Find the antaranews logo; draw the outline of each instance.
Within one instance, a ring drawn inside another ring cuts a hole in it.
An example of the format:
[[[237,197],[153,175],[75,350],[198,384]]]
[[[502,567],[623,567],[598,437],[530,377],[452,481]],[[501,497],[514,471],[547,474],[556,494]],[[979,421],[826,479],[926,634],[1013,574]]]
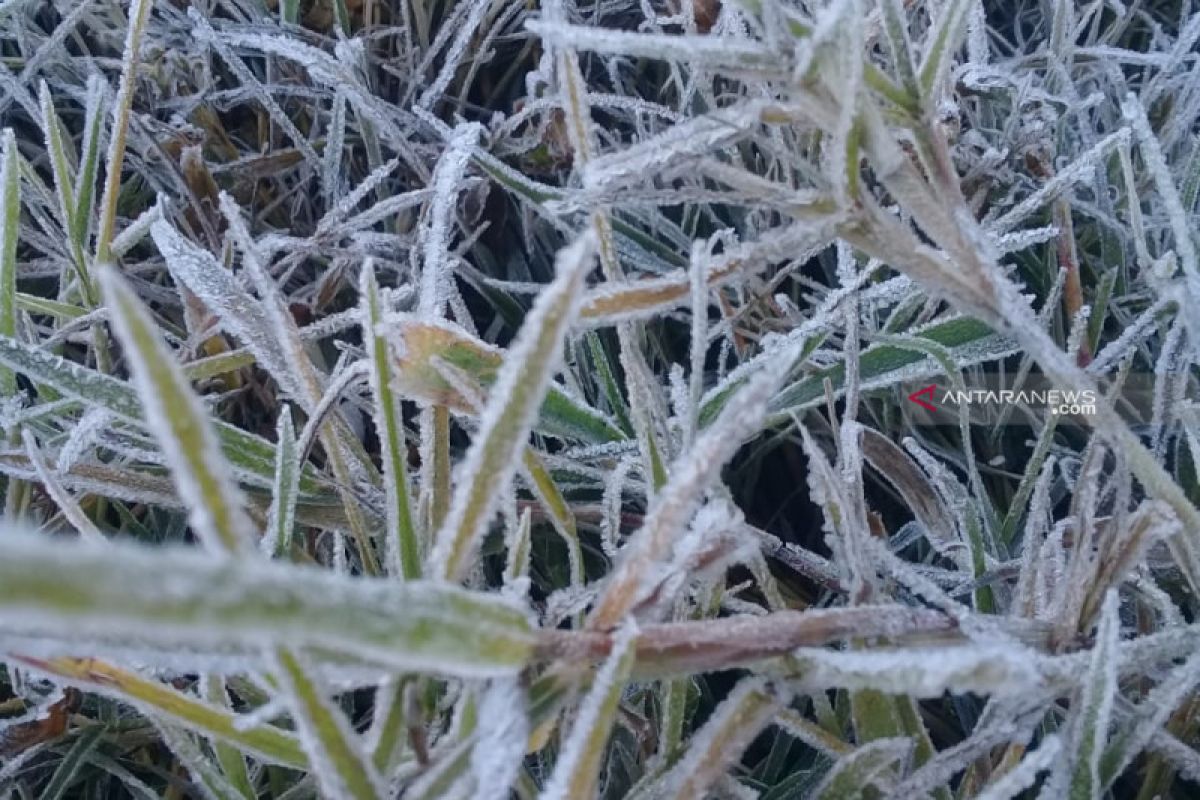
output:
[[[902,389],[918,424],[957,424],[962,413],[966,411],[970,422],[980,424],[1007,424],[1026,425],[1050,416],[1083,420],[1098,414],[1099,392],[1091,389],[1061,389],[1042,376],[1026,376],[1018,385],[1014,385],[1014,376],[1002,374],[975,375],[953,386],[947,386],[945,380],[906,386]],[[1138,409],[1149,409],[1149,403],[1132,384],[1121,393],[1124,404],[1137,418],[1142,416]]]

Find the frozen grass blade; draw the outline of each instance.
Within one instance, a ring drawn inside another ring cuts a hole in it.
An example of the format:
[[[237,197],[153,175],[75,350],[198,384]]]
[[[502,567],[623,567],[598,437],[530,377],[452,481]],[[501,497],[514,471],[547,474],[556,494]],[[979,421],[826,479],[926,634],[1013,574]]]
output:
[[[146,413],[136,391],[122,381],[41,350],[25,346],[10,337],[0,336],[0,363],[15,372],[24,374],[36,383],[43,383],[57,391],[80,401],[89,407],[102,408],[127,421],[141,425],[146,424]],[[253,479],[263,487],[270,488],[273,483],[276,449],[268,442],[223,421],[213,420],[223,453],[228,462],[238,468],[240,479]],[[307,492],[318,492],[321,484],[310,469],[301,476],[301,490]]]
[[[912,745],[910,740],[903,738],[874,740],[841,757],[814,793],[814,797],[824,800],[835,800],[855,796],[862,796],[872,791],[872,787],[885,788],[890,782],[890,771],[910,756]]]
[[[1069,800],[1087,800],[1102,793],[1100,766],[1106,743],[1117,687],[1116,655],[1120,637],[1119,598],[1116,590],[1110,590],[1104,601],[1094,650],[1079,702],[1079,709],[1073,726],[1074,750],[1071,764]]]
[[[17,248],[20,229],[20,216],[19,155],[13,130],[6,128],[0,136],[0,207],[0,334],[11,339],[16,335],[17,294],[16,283],[18,267],[17,258]],[[0,395],[7,398],[15,394],[17,387],[15,374],[11,367],[0,369]]]
[[[280,412],[277,429],[275,478],[265,531],[260,543],[263,553],[270,557],[286,559],[291,550],[301,466],[290,407],[284,406]]]
[[[113,121],[106,161],[106,181],[100,209],[101,213],[94,261],[101,266],[112,261],[111,245],[115,235],[116,221],[130,118],[136,85],[136,74],[140,58],[140,49],[153,1],[149,0],[132,0],[129,10],[129,23],[125,42],[120,81],[113,113]]]
[[[571,730],[561,748],[550,779],[540,796],[540,800],[582,800],[596,795],[606,745],[615,720],[624,685],[629,676],[635,652],[631,644],[637,631],[636,625],[631,623],[620,630],[615,638],[611,654],[593,679],[591,687],[576,716]]]
[[[389,573],[409,579],[419,578],[421,574],[422,545],[415,527],[411,510],[407,464],[408,453],[401,414],[394,390],[393,361],[388,341],[381,333],[384,311],[381,293],[375,278],[373,262],[368,262],[363,266],[360,291],[361,307],[367,356],[371,363],[370,381],[375,400],[375,419],[381,442],[384,484],[387,495],[387,530],[385,548],[386,562]]]
[[[84,540],[101,544],[107,541],[95,524],[80,508],[76,501],[61,484],[46,462],[31,431],[24,429],[21,431],[27,455],[45,489],[63,514]]]
[[[318,782],[327,796],[357,800],[376,800],[383,797],[382,782],[358,736],[350,727],[339,707],[326,697],[294,655],[285,651],[276,653],[279,665],[275,672],[289,701],[301,740],[306,745]]]
[[[395,324],[392,332],[398,368],[395,376],[398,391],[406,398],[446,407],[457,413],[472,415],[478,412],[475,404],[463,396],[437,365],[438,360],[461,372],[481,387],[492,389],[505,359],[505,353],[471,336],[465,331],[449,323],[429,323],[407,316]],[[533,429],[548,435],[594,443],[615,442],[626,438],[619,428],[601,414],[552,383],[547,391]]]
[[[540,296],[528,315],[491,392],[476,438],[458,472],[454,498],[448,515],[436,537],[431,559],[433,570],[440,576],[457,581],[471,568],[478,543],[498,504],[498,489],[509,483],[516,468],[516,459],[529,434],[548,385],[562,357],[563,338],[576,315],[581,290],[592,261],[594,245],[589,237],[583,237],[557,256],[557,278]]]
[[[181,495],[188,508],[193,531],[206,546],[218,552],[245,553],[253,548],[257,532],[244,509],[244,499],[229,474],[207,415],[160,336],[148,312],[127,285],[110,269],[101,272],[102,292],[116,333],[125,350],[135,385],[143,401],[148,424],[162,447]]]
[[[704,796],[711,786],[718,780],[765,726],[770,723],[781,704],[769,686],[759,680],[743,679],[714,711],[712,715],[691,741],[687,753],[663,780],[658,796],[671,800],[686,800]]]
[[[19,655],[12,659],[25,668],[124,702],[152,717],[169,720],[173,723],[202,735],[227,742],[263,761],[299,769],[307,768],[308,763],[302,747],[291,733],[263,723],[245,724],[237,715],[223,708],[203,702],[153,680],[148,680],[133,672],[108,665],[95,659],[63,658],[38,659]]]
[[[215,558],[182,548],[152,550],[116,543],[104,549],[35,540],[13,533],[10,550],[0,569],[0,622],[9,630],[34,630],[39,636],[101,637],[105,640],[242,650],[273,646],[324,648],[404,670],[433,671],[470,678],[512,674],[526,663],[533,651],[534,637],[522,610],[493,596],[428,583],[354,579],[314,569],[263,561]]]
[[[657,497],[642,527],[624,553],[603,594],[591,613],[589,626],[602,630],[611,628],[647,597],[653,586],[655,566],[665,560],[672,542],[690,521],[710,483],[718,477],[717,472],[733,455],[747,437],[758,431],[766,410],[767,399],[774,393],[792,360],[782,356],[779,361],[783,366],[774,370],[764,369],[736,394],[710,428],[700,435],[692,447],[672,468],[670,481]]]
[[[164,742],[190,775],[194,784],[206,800],[247,800],[249,796],[236,788],[221,771],[218,764],[208,756],[188,732],[167,723],[156,722],[156,726]]]

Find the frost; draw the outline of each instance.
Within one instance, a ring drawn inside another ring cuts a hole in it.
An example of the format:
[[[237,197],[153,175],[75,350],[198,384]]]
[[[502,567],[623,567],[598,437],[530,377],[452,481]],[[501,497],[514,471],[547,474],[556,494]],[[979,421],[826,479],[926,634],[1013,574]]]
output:
[[[455,129],[446,151],[434,171],[431,188],[434,198],[429,214],[429,223],[422,231],[422,259],[419,307],[420,313],[426,318],[443,316],[448,299],[452,274],[451,262],[448,256],[451,216],[454,210],[454,203],[474,145],[480,133],[480,126],[473,124],[465,124]],[[477,1],[477,5],[486,7],[486,3]]]
[[[529,733],[529,723],[526,710],[525,692],[516,678],[498,678],[491,681],[484,691],[479,706],[479,728],[476,735],[476,742],[471,752],[471,769],[475,777],[476,787],[474,797],[484,800],[491,798],[502,800],[507,797],[520,769]]]
[[[938,697],[947,692],[1017,697],[1047,684],[1039,668],[1042,657],[1032,651],[1011,644],[995,645],[978,642],[969,646],[840,652],[804,648],[793,652],[799,682],[808,692],[830,688],[861,689],[872,688],[886,693],[906,695],[921,699]]]

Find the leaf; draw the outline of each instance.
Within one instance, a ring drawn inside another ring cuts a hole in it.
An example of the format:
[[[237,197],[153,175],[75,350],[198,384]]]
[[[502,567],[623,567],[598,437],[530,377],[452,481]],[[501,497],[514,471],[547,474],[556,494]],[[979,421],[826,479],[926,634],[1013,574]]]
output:
[[[394,378],[391,353],[387,339],[381,333],[382,316],[381,295],[375,276],[373,263],[369,261],[362,268],[360,295],[364,342],[371,365],[370,378],[375,401],[375,422],[381,444],[381,457],[387,506],[387,534],[385,550],[388,570],[391,574],[414,580],[421,576],[422,547],[412,517],[407,466],[408,453],[400,411],[393,387]]]
[[[290,407],[285,405],[280,409],[277,430],[275,482],[267,517],[267,525],[260,542],[263,552],[270,557],[286,558],[291,549],[292,536],[295,523],[296,505],[301,468]]]
[[[94,522],[83,513],[75,499],[68,494],[46,463],[31,431],[24,428],[21,432],[27,455],[41,482],[62,513],[83,539],[96,543],[105,543],[106,539],[96,526]]]
[[[502,351],[474,338],[460,328],[447,322],[432,323],[412,317],[403,317],[392,330],[397,363],[396,386],[403,396],[433,405],[446,406],[461,414],[475,414],[474,404],[462,396],[435,365],[435,358],[471,376],[480,386],[492,388],[505,357]],[[594,443],[600,443],[625,440],[625,436],[613,423],[552,383],[542,403],[535,430],[548,435]]]
[[[978,800],[1009,800],[1020,795],[1034,784],[1039,773],[1051,769],[1060,757],[1063,748],[1061,739],[1054,734],[1045,738],[1038,749],[1024,757],[1020,763],[994,781],[978,795]]]
[[[34,383],[43,383],[68,396],[77,399],[89,407],[101,407],[130,422],[145,425],[143,407],[134,389],[119,380],[76,363],[70,362],[45,351],[27,346],[8,336],[0,335],[0,363],[19,373],[26,374]],[[213,420],[225,458],[238,469],[238,479],[249,480],[265,488],[272,487],[277,450],[268,442],[223,421]],[[301,491],[314,494],[321,492],[322,484],[313,471],[307,470],[301,478]]]
[[[621,560],[609,577],[606,588],[591,612],[588,626],[602,630],[612,628],[628,613],[647,598],[654,585],[655,566],[666,558],[671,544],[689,522],[699,506],[704,493],[719,477],[720,468],[734,455],[745,439],[759,431],[768,399],[774,392],[790,366],[790,358],[785,355],[776,369],[764,369],[750,379],[747,384],[722,411],[721,416],[695,440],[692,447],[672,466],[670,481],[655,498],[642,526],[622,553]]]
[[[292,734],[263,723],[242,724],[236,715],[223,708],[202,702],[158,682],[146,679],[134,673],[94,659],[72,658],[37,659],[26,656],[8,656],[16,663],[54,678],[124,702],[151,716],[169,720],[192,731],[230,743],[266,762],[304,770],[307,766],[307,759],[299,743]]]
[[[830,772],[812,795],[819,800],[841,800],[841,798],[862,797],[875,785],[885,789],[887,773],[893,766],[908,759],[912,750],[912,741],[904,738],[876,739],[839,758]]]
[[[19,155],[13,130],[5,128],[0,139],[1,150],[0,155],[0,237],[0,335],[11,338],[16,335],[16,307],[17,249],[20,221]],[[1,369],[0,374],[0,397],[10,397],[17,392],[16,376],[11,369]]]
[[[689,800],[706,796],[708,790],[742,754],[763,728],[770,723],[781,703],[766,683],[759,679],[743,679],[717,707],[704,725],[693,737],[685,753],[663,780],[658,796],[666,800]]]
[[[40,796],[41,800],[60,800],[73,783],[80,768],[85,762],[89,753],[98,746],[101,738],[106,731],[106,726],[102,724],[88,726],[81,731],[73,745],[60,762],[50,780],[42,790]]]
[[[318,686],[308,675],[311,671],[303,668],[294,654],[281,650],[276,655],[279,665],[275,672],[279,679],[289,703],[301,739],[309,753],[313,773],[326,796],[336,798],[352,798],[356,800],[376,800],[383,797],[382,782],[358,736],[350,727],[339,708],[326,697]]]
[[[101,203],[101,215],[94,261],[101,266],[112,261],[111,245],[114,238],[126,143],[134,93],[137,87],[136,74],[140,60],[140,46],[154,0],[132,0],[128,14],[129,19],[123,53],[121,73],[113,115],[113,123],[107,155],[105,173],[106,177],[105,188]]]
[[[522,326],[491,391],[475,437],[465,459],[457,471],[457,484],[449,513],[435,539],[430,563],[439,574],[453,580],[461,580],[472,565],[477,544],[499,501],[500,489],[508,483],[516,468],[517,457],[528,436],[551,379],[562,357],[563,337],[576,316],[581,288],[592,261],[595,244],[587,235],[559,253],[556,262],[557,277],[539,296]]]
[[[217,439],[205,411],[175,362],[173,353],[165,346],[147,311],[133,292],[111,269],[102,269],[99,277],[110,320],[126,352],[134,383],[143,401],[148,424],[163,450],[181,496],[188,508],[193,533],[212,550],[219,552],[243,553],[253,549],[256,533],[254,526],[244,509],[244,499],[232,480],[220,452]]]
[[[471,592],[444,584],[352,578],[312,568],[255,559],[217,559],[190,548],[150,548],[114,543],[101,550],[72,542],[42,540],[6,531],[8,550],[0,565],[0,623],[10,632],[19,631],[44,637],[103,638],[106,642],[172,647],[185,646],[260,650],[267,646],[322,648],[403,670],[432,671],[469,678],[510,674],[522,668],[532,655],[535,637],[522,610],[494,595]]]
[[[596,796],[600,771],[604,758],[606,746],[616,717],[623,688],[631,672],[635,651],[632,644],[637,631],[636,624],[630,622],[615,636],[611,653],[594,677],[592,684],[574,720],[571,730],[560,748],[553,772],[540,796],[540,800],[587,800]]]
[[[942,8],[929,34],[929,42],[919,73],[921,96],[928,107],[932,101],[934,92],[944,81],[954,52],[958,47],[965,28],[965,23],[968,11],[972,5],[971,0],[949,0]]]
[[[1117,589],[1110,589],[1104,600],[1091,661],[1082,688],[1078,709],[1072,729],[1074,748],[1071,760],[1069,800],[1089,800],[1101,794],[1100,763],[1105,747],[1117,689],[1117,662],[1120,637],[1119,598]]]

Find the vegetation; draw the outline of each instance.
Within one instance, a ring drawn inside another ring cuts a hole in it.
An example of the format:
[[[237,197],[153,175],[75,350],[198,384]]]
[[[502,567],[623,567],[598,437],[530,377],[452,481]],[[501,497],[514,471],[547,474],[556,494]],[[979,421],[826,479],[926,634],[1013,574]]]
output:
[[[667,0],[666,4],[413,0],[0,0],[0,796],[16,798],[540,798],[1190,798],[1200,782],[1200,468],[1200,256],[1200,9],[1193,1]],[[1044,387],[1096,400],[1080,414],[1033,403],[924,412],[922,388]]]

